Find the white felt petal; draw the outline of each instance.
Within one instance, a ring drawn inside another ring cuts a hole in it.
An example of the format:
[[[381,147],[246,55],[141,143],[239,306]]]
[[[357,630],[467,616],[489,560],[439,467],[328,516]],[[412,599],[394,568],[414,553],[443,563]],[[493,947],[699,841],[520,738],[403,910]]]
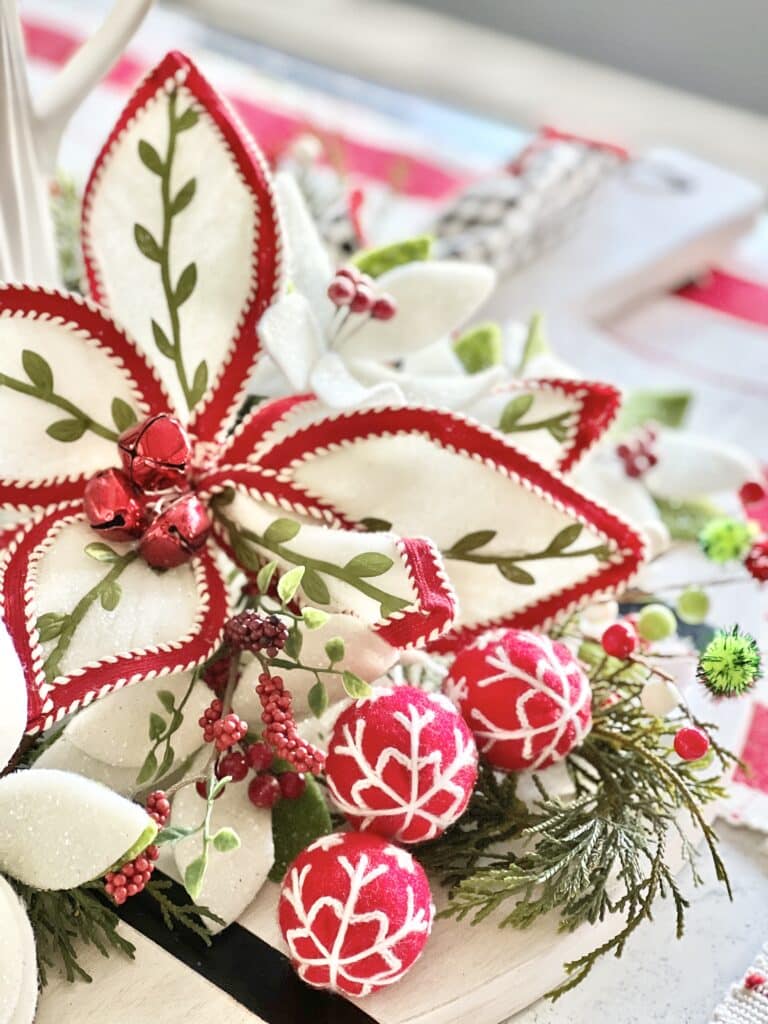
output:
[[[315,630],[302,629],[303,637],[301,660],[305,665],[327,668],[328,660],[324,648],[329,639],[339,637],[345,642],[345,657],[338,667],[351,671],[367,682],[372,683],[392,667],[398,659],[398,652],[354,617],[349,615],[333,614],[322,628]],[[248,721],[255,723],[259,721],[262,709],[255,690],[260,669],[257,661],[247,666],[238,685],[234,701],[235,710]],[[303,669],[293,669],[280,672],[294,697],[294,711],[298,719],[308,714],[307,693],[316,680],[312,673]],[[331,702],[342,699],[344,692],[338,677],[326,675],[324,679]]]
[[[75,632],[60,667],[61,674],[69,673],[87,663],[118,653],[178,640],[193,629],[200,602],[191,565],[184,565],[161,574],[154,572],[144,561],[136,560],[125,569],[118,580],[123,595],[114,610],[106,611],[97,600],[89,609]],[[62,528],[40,561],[35,596],[38,614],[53,613],[69,613],[89,590],[107,574],[111,566],[87,556],[83,549],[97,538],[89,526],[82,522],[73,522]],[[46,657],[54,647],[56,639],[41,645]],[[115,544],[115,550],[124,551],[128,546]]]
[[[444,337],[418,350],[407,355],[403,360],[403,368],[409,375],[455,375],[466,376],[466,370],[456,354],[450,337]]]
[[[328,563],[340,571],[356,556],[371,552],[386,557],[392,565],[379,575],[362,579],[358,585],[324,571],[319,571],[320,582],[327,588],[329,600],[325,603],[299,589],[297,597],[301,603],[320,607],[326,611],[349,612],[370,625],[381,621],[387,615],[382,615],[381,604],[393,598],[407,602],[410,607],[418,602],[418,594],[410,577],[404,556],[397,546],[397,538],[390,533],[360,533],[304,523],[296,536],[284,545],[284,551]],[[255,537],[263,537],[270,524],[283,516],[275,508],[239,492],[226,512],[231,519]],[[258,553],[266,560],[276,560],[281,573],[295,566],[286,557],[253,542]]]
[[[136,782],[137,770],[132,767],[116,767],[88,756],[70,742],[66,733],[58,737],[54,743],[43,751],[35,761],[32,770],[43,769],[56,769],[81,775],[105,786],[123,796],[132,796],[137,790]]]
[[[273,398],[292,393],[292,388],[287,378],[267,353],[263,353],[249,379],[249,394],[262,398]]]
[[[20,900],[7,881],[0,876],[0,1023],[5,1024],[33,1024],[38,995],[36,950],[33,932],[25,910]]]
[[[683,431],[663,431],[658,441],[658,464],[645,475],[645,484],[654,495],[675,500],[682,500],[700,497],[704,495],[736,491],[747,481],[761,478],[760,466],[755,459],[737,447]]]
[[[327,251],[304,199],[294,178],[285,172],[276,176],[275,185],[281,210],[289,257],[289,280],[296,290],[306,297],[320,324],[326,325],[336,309],[327,297],[327,289],[333,274],[333,268]]]
[[[430,405],[440,408],[463,411],[469,409],[495,386],[507,378],[507,371],[502,367],[494,367],[476,374],[430,374],[402,372],[369,360],[349,360],[348,366],[357,379],[371,387],[384,381],[399,390],[406,404],[413,405]]]
[[[342,337],[340,350],[356,358],[389,360],[403,357],[431,343],[465,323],[492,291],[496,280],[495,273],[488,267],[478,264],[442,261],[417,261],[394,269],[382,275],[376,282],[377,291],[390,294],[397,302],[398,312],[390,321],[369,319],[345,341]],[[350,321],[351,331],[357,327],[353,316]]]
[[[17,748],[26,726],[27,718],[27,694],[26,685],[20,661],[4,625],[0,619],[0,706],[2,710],[0,717],[0,771],[6,765]]]
[[[119,796],[103,786],[84,777],[52,769],[34,771],[19,771],[0,779],[0,870],[29,885],[43,889],[61,889],[72,888],[100,876],[138,841],[153,823],[142,807]]]
[[[172,694],[178,707],[190,688],[192,673],[188,672],[152,680],[148,680],[123,688],[82,710],[75,716],[66,728],[66,736],[71,743],[92,758],[119,767],[130,767],[137,769],[141,766],[149,749],[148,729],[149,717],[152,712],[159,714],[167,721],[170,716],[157,697],[158,691],[166,691]],[[183,761],[201,746],[201,733],[198,720],[212,699],[211,691],[202,681],[195,681],[184,706],[183,721],[172,737],[172,747],[175,753],[175,762]]]
[[[248,780],[238,783],[230,783],[214,804],[210,828],[215,831],[223,827],[234,828],[242,843],[238,849],[225,853],[210,849],[208,867],[198,903],[213,911],[228,924],[235,920],[250,903],[265,881],[274,861],[271,814],[268,810],[256,808],[248,798]],[[178,827],[193,827],[199,825],[205,813],[206,802],[198,795],[194,786],[188,786],[178,792],[173,800],[171,824]],[[181,840],[174,845],[175,862],[182,878],[186,868],[201,852],[202,841],[199,833]]]
[[[375,404],[402,404],[405,398],[395,381],[373,381],[368,385],[362,383],[352,374],[342,358],[336,353],[328,352],[314,366],[310,375],[310,387],[320,401],[334,409],[343,409]]]
[[[325,347],[318,323],[308,301],[301,294],[294,292],[283,297],[266,311],[259,322],[258,332],[262,346],[286,377],[295,391],[302,392],[308,389],[311,369],[324,352]]]

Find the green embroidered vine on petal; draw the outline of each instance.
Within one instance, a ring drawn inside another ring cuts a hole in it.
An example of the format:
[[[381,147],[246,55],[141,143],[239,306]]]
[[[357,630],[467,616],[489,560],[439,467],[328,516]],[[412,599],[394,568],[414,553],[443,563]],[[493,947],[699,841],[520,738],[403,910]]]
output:
[[[191,381],[184,363],[181,338],[180,308],[192,295],[197,283],[197,267],[195,261],[188,263],[174,283],[172,277],[170,247],[173,219],[184,211],[192,201],[196,192],[196,178],[190,178],[175,195],[171,196],[171,179],[178,138],[184,132],[194,127],[199,119],[197,112],[191,107],[177,116],[178,93],[174,90],[168,98],[168,142],[164,158],[147,140],[140,140],[138,147],[139,157],[146,168],[160,179],[162,210],[162,236],[159,243],[150,230],[137,222],[134,226],[134,236],[137,247],[147,259],[159,265],[163,290],[168,312],[170,336],[165,328],[152,318],[151,324],[154,340],[161,354],[174,362],[179,382],[188,407],[192,409],[206,391],[208,380],[208,366],[203,359],[194,371]]]
[[[534,396],[529,394],[522,394],[511,399],[502,410],[498,429],[504,433],[517,433],[547,430],[555,440],[561,443],[567,439],[568,433],[569,421],[574,415],[573,411],[568,410],[545,419],[524,424],[520,422],[534,403]]]
[[[479,530],[463,536],[450,548],[442,552],[445,558],[479,564],[496,566],[501,575],[510,582],[521,585],[531,585],[536,582],[535,577],[520,565],[521,562],[529,562],[552,558],[570,558],[592,556],[603,562],[611,557],[608,545],[600,544],[587,549],[567,550],[579,537],[583,529],[582,524],[574,523],[561,530],[543,550],[536,552],[511,555],[491,554],[478,554],[477,550],[489,544],[496,536],[496,530]]]
[[[109,572],[80,599],[69,614],[45,613],[37,621],[40,642],[57,639],[57,643],[44,662],[43,669],[46,679],[50,682],[60,674],[60,665],[70,645],[78,627],[91,607],[99,600],[104,610],[113,611],[121,599],[122,593],[118,580],[123,571],[138,557],[137,552],[130,551],[122,556],[104,543],[92,543],[85,548],[86,553],[95,560],[112,564]]]
[[[46,359],[34,351],[26,349],[22,351],[22,365],[29,379],[29,383],[0,372],[0,387],[5,387],[47,403],[67,413],[69,418],[55,421],[45,430],[49,436],[61,442],[71,442],[79,440],[88,430],[110,442],[117,442],[121,426],[115,414],[117,408],[123,421],[130,416],[135,423],[136,414],[128,404],[121,399],[115,398],[112,404],[112,412],[117,431],[99,422],[55,390],[53,372]]]

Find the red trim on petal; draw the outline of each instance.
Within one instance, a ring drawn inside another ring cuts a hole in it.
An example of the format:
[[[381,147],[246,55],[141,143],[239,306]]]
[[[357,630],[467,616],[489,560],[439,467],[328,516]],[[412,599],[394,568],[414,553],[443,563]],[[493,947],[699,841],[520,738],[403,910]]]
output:
[[[128,377],[142,411],[146,414],[171,410],[169,400],[158,377],[131,340],[111,318],[87,300],[74,294],[28,285],[0,284],[0,317],[11,316],[25,319],[58,320],[88,334]],[[25,481],[0,480],[0,503],[16,507],[44,507],[81,498],[87,475]]]
[[[400,618],[391,618],[375,628],[379,636],[395,648],[403,648],[425,640],[430,640],[442,634],[454,619],[457,609],[456,595],[445,572],[440,552],[432,542],[423,538],[403,538],[398,541],[398,547],[404,555],[408,574],[418,594],[419,608],[404,612]]]
[[[295,407],[311,399],[313,395],[290,395],[261,403],[250,412],[232,435],[221,448],[217,460],[219,466],[246,463],[256,447],[270,430],[274,429]]]
[[[259,465],[241,465],[237,466],[224,466],[202,478],[197,485],[197,495],[206,501],[228,487],[240,488],[249,493],[258,500],[265,499],[266,503],[274,505],[277,511],[289,509],[297,514],[318,518],[318,525],[340,525],[343,519],[330,505],[320,502],[294,483],[279,479],[274,473],[263,473]]]
[[[454,631],[436,642],[435,649],[439,651],[455,650],[490,627],[511,626],[526,628],[543,625],[560,613],[587,601],[590,597],[607,592],[612,593],[626,583],[642,565],[646,547],[641,536],[620,518],[575,490],[559,476],[550,472],[507,443],[503,436],[460,415],[415,407],[365,409],[313,423],[280,441],[260,458],[261,468],[277,470],[288,479],[296,466],[316,452],[368,437],[414,433],[421,435],[456,453],[482,462],[532,490],[606,536],[618,546],[617,560],[596,571],[589,577],[533,604],[514,614]],[[322,497],[313,495],[314,501],[323,501]]]
[[[273,302],[281,286],[281,236],[277,204],[265,160],[227,100],[212,87],[186,55],[175,51],[169,53],[148,75],[132,96],[109,136],[94,165],[84,195],[82,234],[86,273],[91,294],[100,302],[107,303],[98,268],[89,244],[91,198],[112,149],[130,123],[171,78],[178,77],[212,119],[221,133],[240,174],[255,199],[257,230],[254,234],[251,257],[253,282],[252,291],[240,316],[237,331],[224,362],[215,375],[213,383],[196,407],[188,424],[191,432],[202,441],[214,440],[231,423],[244,397],[248,377],[254,366],[259,350],[256,326],[265,309]]]
[[[73,503],[47,513],[25,525],[17,535],[7,559],[0,570],[0,605],[8,629],[22,663],[28,690],[28,733],[33,734],[45,729],[82,705],[130,683],[190,669],[207,658],[219,642],[229,610],[226,586],[209,549],[204,551],[194,560],[199,574],[198,589],[202,605],[194,632],[174,642],[120,654],[91,663],[69,676],[60,676],[53,685],[46,682],[43,672],[43,659],[37,637],[35,622],[39,611],[35,603],[35,577],[33,567],[36,563],[41,549],[58,528],[83,518],[81,503]]]

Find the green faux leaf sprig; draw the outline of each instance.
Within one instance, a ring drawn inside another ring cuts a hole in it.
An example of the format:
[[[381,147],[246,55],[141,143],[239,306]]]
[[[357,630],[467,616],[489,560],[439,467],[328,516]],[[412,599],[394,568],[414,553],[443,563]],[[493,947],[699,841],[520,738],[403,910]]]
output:
[[[148,725],[148,735],[151,745],[143,762],[136,779],[137,786],[143,786],[163,778],[170,772],[175,760],[175,752],[172,741],[174,735],[184,722],[184,711],[198,679],[198,672],[194,671],[187,688],[177,705],[175,695],[169,690],[158,690],[156,696],[164,711],[169,715],[168,719],[156,711],[150,713]]]
[[[682,707],[674,718],[660,719],[645,712],[639,695],[655,670],[636,662],[608,658],[593,644],[594,654],[586,663],[593,691],[593,727],[586,740],[564,760],[576,793],[573,799],[564,801],[548,793],[545,773],[534,776],[540,798],[528,805],[517,797],[517,778],[513,773],[502,778],[483,765],[467,813],[440,838],[419,848],[420,861],[449,887],[449,904],[442,914],[476,922],[496,913],[499,927],[527,928],[545,914],[556,913],[563,932],[615,915],[619,923],[612,939],[566,966],[567,980],[550,994],[554,999],[583,980],[602,955],[621,955],[631,934],[653,915],[657,900],[670,898],[675,906],[677,935],[681,935],[688,904],[667,861],[667,840],[672,833],[682,838],[684,856],[693,868],[694,884],[700,884],[696,847],[680,831],[680,816],[687,816],[702,836],[717,879],[730,891],[726,870],[717,849],[717,839],[703,809],[723,796],[722,774],[736,759],[716,742],[711,728]],[[705,729],[710,736],[712,756],[699,762],[685,762],[676,756],[670,740],[685,723]]]
[[[604,544],[574,550],[570,548],[581,535],[583,528],[581,524],[575,523],[560,530],[545,547],[537,552],[517,554],[495,554],[479,553],[479,549],[484,548],[496,538],[497,531],[491,529],[474,531],[462,537],[442,553],[445,558],[479,564],[494,565],[502,576],[509,582],[520,585],[533,585],[536,581],[534,575],[520,564],[551,558],[567,558],[592,556],[601,561],[609,560],[611,554],[610,549]]]
[[[522,394],[510,399],[502,411],[498,425],[498,429],[503,433],[510,434],[532,432],[543,430],[547,431],[557,442],[562,443],[567,440],[571,422],[575,414],[570,409],[543,419],[526,422],[521,422],[534,404],[535,399],[533,394]]]

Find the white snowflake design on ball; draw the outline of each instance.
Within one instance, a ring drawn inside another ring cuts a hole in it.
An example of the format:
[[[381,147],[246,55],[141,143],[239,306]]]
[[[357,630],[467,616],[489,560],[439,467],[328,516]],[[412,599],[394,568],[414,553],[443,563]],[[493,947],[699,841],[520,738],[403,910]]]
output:
[[[424,872],[407,852],[384,843],[375,837],[369,839],[351,834],[321,850],[316,842],[295,861],[284,881],[281,900],[281,924],[290,955],[300,977],[311,986],[363,997],[400,979],[418,957],[431,929],[435,911]],[[336,851],[341,844],[347,852]],[[296,923],[286,927],[286,919]]]
[[[495,634],[490,644],[487,639],[470,647],[457,659],[454,668],[462,667],[463,671],[451,673],[445,683],[446,692],[460,708],[472,730],[481,752],[495,766],[513,770],[545,768],[559,759],[584,740],[591,726],[591,689],[579,663],[562,644],[555,644],[549,637],[529,632],[511,630]],[[504,752],[499,749],[503,744],[513,744],[517,749],[509,764],[509,746]],[[510,636],[524,657],[510,654]],[[483,691],[500,688],[499,696],[484,696]],[[542,697],[549,708],[548,716],[542,716]]]
[[[353,705],[337,721],[329,748],[327,771],[328,788],[336,805],[359,830],[373,831],[399,842],[420,842],[436,838],[463,813],[474,785],[478,759],[477,748],[471,733],[450,701],[441,694],[427,694],[407,686],[376,692],[377,702],[390,698],[401,705],[386,709],[385,731],[364,713],[369,704]],[[433,729],[441,718],[443,730],[450,735],[450,742],[436,743]]]

